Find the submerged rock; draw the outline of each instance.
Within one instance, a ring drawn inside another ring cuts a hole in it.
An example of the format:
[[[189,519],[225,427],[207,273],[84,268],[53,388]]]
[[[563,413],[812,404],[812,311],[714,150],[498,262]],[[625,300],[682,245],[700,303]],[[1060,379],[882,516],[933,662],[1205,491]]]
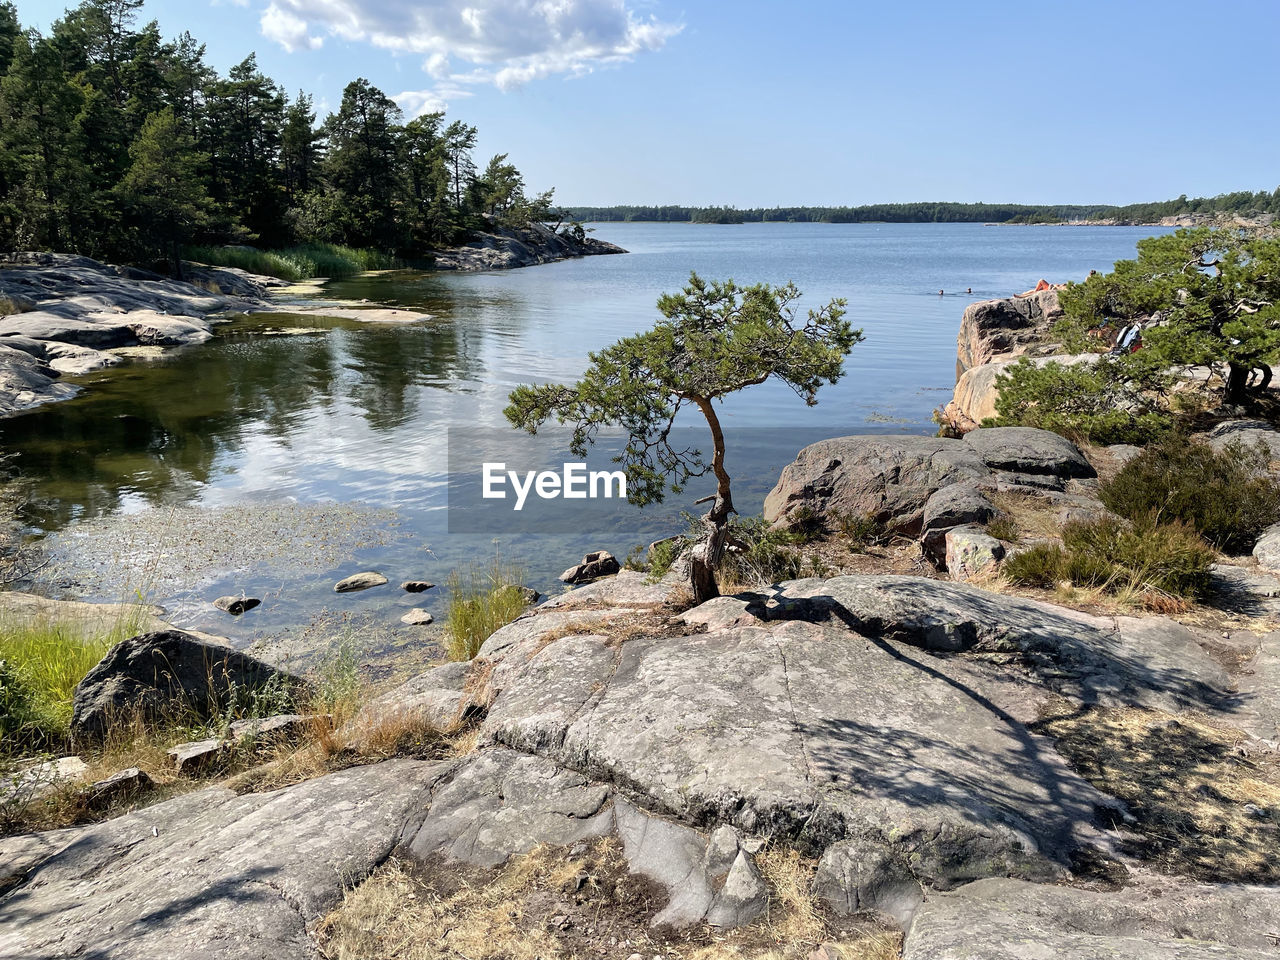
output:
[[[379,573],[370,571],[358,573],[343,579],[336,583],[334,587],[334,592],[341,593],[359,591],[387,584],[387,578]]]
[[[420,593],[432,588],[436,585],[424,580],[409,580],[401,583],[400,589],[406,592],[413,593]]]
[[[232,596],[225,596],[215,599],[212,603],[216,608],[237,616],[260,605],[262,601],[258,598],[242,596],[238,597]]]
[[[421,608],[414,608],[406,613],[400,618],[400,622],[407,625],[417,626],[428,625],[434,621],[434,616],[428,611]]]

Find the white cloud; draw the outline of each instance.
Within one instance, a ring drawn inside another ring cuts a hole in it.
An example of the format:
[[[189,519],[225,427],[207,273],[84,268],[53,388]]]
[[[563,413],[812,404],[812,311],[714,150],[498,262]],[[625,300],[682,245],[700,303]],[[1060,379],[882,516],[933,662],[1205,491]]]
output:
[[[438,82],[433,90],[401,93],[405,109],[416,103],[443,102],[450,96],[466,95],[466,87],[491,84],[507,91],[534,80],[555,75],[578,76],[605,65],[623,63],[642,53],[659,50],[682,26],[638,15],[627,5],[634,0],[299,0],[273,0],[262,18],[263,34],[290,50],[318,46],[322,33],[396,52],[423,55],[423,70]]]
[[[260,19],[260,25],[263,36],[280,44],[286,51],[291,52],[301,49],[315,49],[322,45],[324,38],[310,35],[307,21],[289,11],[280,7],[276,2],[272,2],[263,13]]]
[[[243,8],[249,6],[249,0],[210,0],[211,6],[216,7],[226,5],[230,5]]]

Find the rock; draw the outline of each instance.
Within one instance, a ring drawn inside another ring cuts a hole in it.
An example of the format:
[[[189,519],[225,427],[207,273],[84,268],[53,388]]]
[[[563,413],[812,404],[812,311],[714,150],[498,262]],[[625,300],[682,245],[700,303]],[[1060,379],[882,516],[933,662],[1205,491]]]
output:
[[[0,904],[0,955],[18,957],[92,956],[104,960],[184,960],[261,957],[277,960],[317,960],[313,929],[344,897],[388,857],[430,802],[431,789],[451,765],[395,760],[373,765],[355,767],[272,792],[241,794],[219,787],[201,790],[105,822],[44,835],[37,846],[27,837],[0,839],[0,863],[8,867],[13,850],[22,869],[21,881]]]
[[[468,272],[474,271],[517,268],[583,256],[626,253],[621,247],[590,237],[576,238],[565,231],[555,232],[543,224],[533,224],[524,229],[507,228],[490,221],[485,232],[480,233],[466,245],[433,252],[433,269]]]
[[[376,572],[361,572],[340,580],[334,587],[334,592],[341,593],[359,591],[387,584],[388,581],[386,577]]]
[[[1151,878],[1116,892],[1105,892],[1000,879],[981,880],[949,894],[932,896],[920,908],[904,945],[903,960],[1019,960],[1062,957],[1074,960],[1110,960],[1121,957],[1137,960],[1257,960],[1275,955],[1274,931],[1280,928],[1280,892],[1258,887],[1190,884],[1163,877]]]
[[[966,524],[983,524],[994,518],[997,512],[995,508],[983,493],[971,483],[957,483],[937,490],[926,502],[923,515],[923,527],[925,531],[945,529]]]
[[[1271,744],[1273,749],[1280,750],[1280,630],[1265,635],[1260,639],[1256,653],[1243,669],[1239,685],[1242,704],[1235,720],[1237,726],[1254,736]]]
[[[1048,880],[1060,875],[1066,852],[1093,830],[1094,808],[1107,801],[1066,766],[1051,746],[991,702],[983,680],[960,662],[939,662],[822,617],[816,601],[795,620],[684,637],[641,637],[613,647],[599,636],[569,636],[551,642],[501,689],[482,728],[482,741],[545,757],[594,781],[626,783],[638,802],[688,823],[733,825],[746,832],[788,839],[817,856],[833,842],[858,837],[910,862],[921,881],[944,888],[995,872]]]
[[[261,599],[243,596],[238,597],[232,596],[223,596],[214,600],[213,604],[216,608],[237,616],[260,605]]]
[[[1058,434],[1030,427],[976,428],[965,435],[964,442],[970,445],[990,469],[1027,474],[1061,477],[1095,477],[1095,471],[1076,446]]]
[[[1261,420],[1235,420],[1221,423],[1208,433],[1208,439],[1211,446],[1220,451],[1227,449],[1232,444],[1241,444],[1249,448],[1260,444],[1269,450],[1273,460],[1280,460],[1280,429],[1275,424]]]
[[[1047,603],[987,592],[969,585],[902,576],[846,576],[824,580],[803,580],[784,585],[772,599],[771,618],[815,618],[815,606],[827,605],[847,628],[929,650],[950,652],[974,649],[1021,653],[1048,689],[1082,702],[1107,706],[1140,706],[1174,713],[1189,709],[1230,711],[1235,703],[1231,681],[1223,669],[1204,649],[1196,632],[1167,618],[1098,618]]]
[[[1057,290],[1050,289],[1016,297],[984,301],[969,305],[964,312],[957,342],[958,374],[998,358],[1007,359],[1021,354],[1029,347],[1042,342],[1047,338],[1051,324],[1062,315]]]
[[[12,773],[6,772],[0,775],[0,806],[21,805],[48,795],[67,785],[82,780],[89,767],[79,756],[67,756],[26,766]]]
[[[150,719],[158,719],[166,710],[178,709],[205,720],[213,710],[225,708],[231,696],[269,685],[280,685],[287,694],[305,689],[303,680],[226,646],[209,643],[183,631],[167,630],[138,636],[115,645],[77,686],[70,728],[73,737],[94,739],[103,736],[114,718],[135,711]]]
[[[539,606],[540,611],[596,608],[600,607],[636,610],[656,608],[670,601],[674,591],[687,586],[687,579],[666,577],[655,583],[650,581],[646,574],[624,569],[611,578],[584,585],[546,600]]]
[[[204,740],[182,743],[168,749],[166,753],[172,758],[175,772],[184,776],[197,776],[215,769],[222,765],[229,757],[228,743],[219,738],[209,738]]]
[[[1261,568],[1258,572],[1229,564],[1217,563],[1210,567],[1210,589],[1213,605],[1221,609],[1250,618],[1260,619],[1280,617],[1280,577]]]
[[[968,580],[981,571],[990,567],[1004,557],[1005,548],[1000,541],[986,534],[982,529],[972,526],[962,526],[949,529],[945,535],[945,566],[952,580]]]
[[[232,743],[243,741],[250,741],[259,744],[266,742],[276,743],[297,741],[302,738],[314,728],[317,723],[327,722],[327,718],[314,715],[280,714],[269,717],[239,720],[230,724],[228,730],[228,740]]]
[[[1116,465],[1121,466],[1141,454],[1142,448],[1134,445],[1126,444],[1114,444],[1105,447],[1105,451],[1112,459]]]
[[[434,619],[431,613],[422,608],[414,608],[406,613],[400,618],[400,622],[409,625],[428,625],[432,623]]]
[[[475,698],[481,691],[468,690],[468,677],[478,664],[470,662],[444,664],[426,671],[370,701],[343,730],[345,740],[358,749],[364,749],[385,730],[426,729],[447,732],[454,730],[477,709],[483,709]]]
[[[920,533],[926,501],[937,491],[956,483],[985,481],[991,473],[971,446],[959,440],[931,437],[871,435],[822,440],[801,450],[795,461],[785,466],[777,484],[764,500],[764,517],[771,523],[792,522],[798,514],[835,519],[844,516],[872,516],[876,521],[895,530],[913,535]]]
[[[620,569],[620,564],[614,556],[606,551],[596,551],[585,555],[581,562],[563,572],[558,579],[569,584],[577,584],[586,583],[618,573]]]
[[[411,593],[420,593],[432,588],[436,585],[423,580],[412,580],[402,582],[400,586],[401,590]]]
[[[1260,567],[1271,572],[1280,573],[1280,522],[1264,530],[1252,552]]]
[[[155,785],[151,777],[137,767],[132,767],[120,771],[102,780],[96,782],[86,789],[85,794],[86,803],[92,810],[104,810],[117,803],[133,799],[153,789]]]
[[[631,871],[665,886],[670,901],[651,921],[651,926],[681,929],[703,921],[726,927],[749,922],[768,908],[768,891],[752,860],[732,829],[722,827],[706,839],[694,829],[646,813],[615,794],[612,788],[542,759],[503,749],[489,749],[471,757],[448,783],[437,791],[429,813],[406,847],[410,854],[424,861],[439,856],[481,867],[493,867],[542,843],[565,847],[588,838],[616,834],[622,841],[623,855]]]
[[[828,904],[837,914],[848,916],[867,911],[875,911],[890,917],[903,929],[909,929],[916,910],[924,898],[924,892],[907,864],[878,845],[855,840],[836,843],[827,849],[820,860],[814,882],[813,894]]]

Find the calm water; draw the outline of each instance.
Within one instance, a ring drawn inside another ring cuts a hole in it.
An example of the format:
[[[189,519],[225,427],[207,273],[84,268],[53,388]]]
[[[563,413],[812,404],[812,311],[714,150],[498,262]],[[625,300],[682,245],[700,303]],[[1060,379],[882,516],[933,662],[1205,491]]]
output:
[[[221,326],[211,343],[89,377],[82,397],[0,423],[0,448],[17,452],[19,468],[34,481],[33,528],[47,535],[58,561],[43,586],[107,600],[141,587],[183,623],[248,638],[299,625],[322,608],[357,610],[393,624],[409,601],[391,587],[335,599],[333,579],[359,569],[380,568],[392,581],[423,576],[441,583],[452,566],[495,551],[525,567],[530,583],[548,590],[561,570],[588,549],[607,548],[621,556],[643,536],[669,533],[682,502],[644,513],[639,531],[589,530],[558,536],[449,536],[445,517],[446,431],[451,426],[503,429],[507,393],[520,382],[573,379],[587,363],[587,352],[651,325],[660,292],[679,289],[691,271],[745,282],[795,280],[812,306],[839,295],[867,338],[849,357],[846,378],[807,409],[786,387],[767,383],[729,399],[722,410],[740,511],[755,512],[780,469],[804,443],[822,436],[867,432],[934,432],[929,414],[948,399],[954,380],[956,331],[967,303],[1029,289],[1038,279],[1073,280],[1128,256],[1150,228],[989,227],[980,225],[733,225],[601,224],[595,234],[632,252],[513,271],[457,276],[400,272],[332,284],[325,295],[415,308],[433,315],[427,323],[395,327],[270,317],[243,318]],[[207,599],[242,588],[267,602],[234,623],[207,606]],[[441,613],[443,594],[438,589],[416,600]],[[331,505],[352,503],[380,512],[344,511]]]

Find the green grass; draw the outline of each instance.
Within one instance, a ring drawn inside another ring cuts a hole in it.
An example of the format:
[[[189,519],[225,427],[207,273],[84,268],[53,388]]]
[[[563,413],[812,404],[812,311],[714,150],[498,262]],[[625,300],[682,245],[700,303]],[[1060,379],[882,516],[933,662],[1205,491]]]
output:
[[[279,250],[265,251],[248,247],[204,246],[186,248],[187,259],[215,266],[235,267],[253,273],[271,276],[294,282],[317,277],[342,278],[371,270],[396,268],[402,264],[390,256],[374,250],[353,248],[334,244],[313,243]]]
[[[471,566],[466,571],[454,570],[446,581],[450,594],[445,616],[445,651],[451,661],[465,661],[475,658],[486,639],[498,629],[516,619],[529,605],[521,588],[525,574],[521,569],[504,563],[497,555],[487,566]]]
[[[87,632],[76,625],[39,619],[27,621],[11,620],[0,623],[0,737],[7,746],[30,749],[53,748],[66,740],[76,686],[114,644],[136,633],[136,617],[126,616],[109,629]]]

